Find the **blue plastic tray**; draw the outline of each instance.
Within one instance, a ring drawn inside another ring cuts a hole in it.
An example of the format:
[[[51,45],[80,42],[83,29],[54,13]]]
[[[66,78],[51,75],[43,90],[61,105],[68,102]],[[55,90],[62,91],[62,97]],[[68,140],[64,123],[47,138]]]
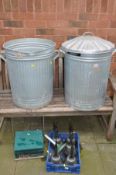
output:
[[[78,133],[76,133],[78,132],[74,133],[75,140],[77,141],[76,156],[76,161],[77,163],[73,165],[57,164],[53,164],[55,163],[51,162],[50,155],[48,154],[46,162],[46,168],[47,172],[55,172],[64,173],[62,172],[66,173],[79,174],[80,174],[80,141]],[[69,134],[65,132],[61,132],[60,131],[59,136],[63,142],[64,141],[67,139],[68,135]],[[49,141],[48,150],[50,154],[52,151],[52,146]],[[50,132],[49,135],[52,139],[54,134],[53,132]]]

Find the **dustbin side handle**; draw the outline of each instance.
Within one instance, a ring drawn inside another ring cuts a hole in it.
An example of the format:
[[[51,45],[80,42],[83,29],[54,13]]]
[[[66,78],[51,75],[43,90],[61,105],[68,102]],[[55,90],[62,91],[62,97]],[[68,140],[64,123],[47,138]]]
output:
[[[112,53],[112,57],[114,53],[115,55],[116,51],[116,47]]]
[[[0,51],[0,59],[1,59],[6,62],[6,57],[5,59],[4,51]]]
[[[59,50],[55,50],[55,55],[53,59],[56,60],[58,57],[59,59]]]
[[[66,52],[61,49],[59,51],[59,56],[60,58],[64,58],[64,57],[66,53]]]

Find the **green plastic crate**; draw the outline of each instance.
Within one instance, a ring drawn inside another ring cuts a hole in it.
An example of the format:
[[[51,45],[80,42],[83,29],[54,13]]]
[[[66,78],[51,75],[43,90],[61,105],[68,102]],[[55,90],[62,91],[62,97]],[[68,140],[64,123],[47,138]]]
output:
[[[28,130],[26,131],[17,131],[15,134],[15,138],[14,151],[15,157],[16,159],[20,158],[29,157],[37,157],[43,155],[44,149],[44,143],[43,134],[41,130]]]

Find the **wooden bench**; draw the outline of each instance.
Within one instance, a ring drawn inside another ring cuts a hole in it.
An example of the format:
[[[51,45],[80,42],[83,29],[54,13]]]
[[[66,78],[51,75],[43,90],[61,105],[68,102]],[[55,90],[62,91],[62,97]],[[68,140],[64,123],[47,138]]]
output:
[[[81,111],[75,110],[67,105],[64,101],[63,84],[62,72],[63,62],[61,58],[58,60],[59,66],[58,65],[59,71],[59,87],[54,89],[54,95],[51,103],[47,106],[43,108],[39,109],[34,109],[30,110],[19,108],[14,105],[12,101],[11,92],[9,88],[8,90],[9,84],[7,84],[5,73],[6,75],[5,68],[5,64],[2,60],[2,79],[3,87],[4,89],[0,91],[0,116],[2,117],[6,117],[10,118],[15,117],[40,117],[46,117],[65,116],[101,116],[103,117],[111,115],[110,116],[110,120],[107,126],[107,131],[106,136],[108,140],[111,140],[113,135],[114,127],[115,129],[116,113],[116,82],[115,77],[111,77],[110,79],[114,92],[114,96],[113,101],[107,96],[105,101],[104,106],[99,109],[95,111],[91,111],[87,112],[85,111]]]

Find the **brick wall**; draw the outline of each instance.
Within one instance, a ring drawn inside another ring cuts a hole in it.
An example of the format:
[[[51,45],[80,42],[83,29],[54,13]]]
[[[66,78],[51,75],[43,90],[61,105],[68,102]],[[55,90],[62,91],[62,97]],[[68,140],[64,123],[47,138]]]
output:
[[[81,35],[83,32],[88,31],[94,32],[97,35],[112,41],[116,43],[116,0],[0,0],[0,46],[2,46],[3,42],[14,38],[25,37],[37,37],[48,38],[54,40],[57,44],[58,48],[62,42],[73,36]],[[116,60],[114,55],[112,66],[112,72],[116,74]]]

